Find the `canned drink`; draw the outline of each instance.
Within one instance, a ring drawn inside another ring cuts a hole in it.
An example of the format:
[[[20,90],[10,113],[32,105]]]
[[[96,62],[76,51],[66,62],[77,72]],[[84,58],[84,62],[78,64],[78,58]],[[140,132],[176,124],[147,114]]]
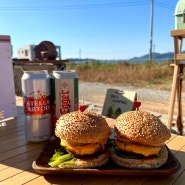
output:
[[[57,120],[61,115],[78,110],[79,99],[78,94],[78,77],[75,71],[65,70],[57,70],[53,72],[51,80],[51,85],[52,99],[53,97],[52,103],[53,121],[53,125],[55,128],[55,124]]]
[[[33,142],[39,142],[47,140],[51,137],[52,130],[51,126],[52,122],[51,107],[51,94],[50,81],[50,77],[47,71],[25,71],[23,75],[21,80],[22,84],[22,91],[24,108],[25,118],[25,135],[27,140]]]

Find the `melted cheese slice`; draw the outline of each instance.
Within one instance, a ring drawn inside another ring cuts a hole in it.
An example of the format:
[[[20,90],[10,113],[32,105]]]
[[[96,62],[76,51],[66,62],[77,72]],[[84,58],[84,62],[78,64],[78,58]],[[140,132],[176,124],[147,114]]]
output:
[[[147,157],[148,156],[153,155],[157,155],[161,149],[161,147],[153,147],[142,145],[141,145],[134,143],[125,143],[120,141],[116,139],[114,140],[116,141],[114,141],[116,145],[117,146],[122,150],[124,150],[129,152],[138,153],[136,154],[141,154]]]
[[[98,143],[94,143],[83,145],[72,146],[68,144],[63,140],[61,138],[61,140],[60,144],[64,147],[69,150],[76,151],[74,152],[78,155],[82,155],[93,154],[101,148],[104,148],[106,141],[101,143],[102,144]]]

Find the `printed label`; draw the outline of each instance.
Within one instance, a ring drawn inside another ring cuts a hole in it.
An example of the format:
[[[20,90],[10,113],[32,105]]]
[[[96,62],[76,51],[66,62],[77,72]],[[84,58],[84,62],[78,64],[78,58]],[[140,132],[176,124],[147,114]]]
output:
[[[60,100],[61,100],[60,104],[61,102],[60,112],[61,116],[63,114],[69,113],[70,111],[71,106],[69,90],[61,90],[60,97],[61,95]]]
[[[28,115],[39,115],[52,113],[51,112],[50,97],[47,97],[38,99],[31,97],[26,97],[25,100],[24,104],[25,110],[25,114]]]
[[[50,96],[48,96],[47,97],[46,92],[43,92],[39,90],[35,91],[31,93],[29,93],[28,97],[24,97],[24,110],[26,115],[37,115],[50,114],[51,112],[51,103]]]
[[[56,89],[56,114],[57,118],[61,117],[59,116],[73,111],[74,111],[74,79],[67,79],[65,80],[57,80],[55,81]]]

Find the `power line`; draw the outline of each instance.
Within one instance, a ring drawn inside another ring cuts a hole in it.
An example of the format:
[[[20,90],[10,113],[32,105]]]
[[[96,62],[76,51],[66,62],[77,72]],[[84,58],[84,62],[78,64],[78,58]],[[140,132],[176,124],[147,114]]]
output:
[[[137,6],[142,5],[149,4],[149,1],[147,0],[144,0],[140,1],[136,1],[118,2],[103,3],[91,4],[80,4],[72,5],[54,6],[30,6],[17,6],[13,7],[9,6],[0,7],[0,10],[9,10],[13,11],[17,10],[22,11],[42,10],[61,10],[80,9],[98,8],[111,8],[118,7],[133,6]]]
[[[118,1],[120,2],[101,3],[87,4],[82,4],[64,5],[59,5],[51,6],[53,5],[47,6],[5,6],[1,7],[0,5],[0,10],[3,11],[10,11],[8,10],[15,11],[41,11],[48,10],[46,11],[53,10],[68,10],[81,9],[85,9],[102,8],[113,8],[131,6],[139,6],[143,5],[150,4],[150,0],[139,0],[137,1],[128,1],[124,2]],[[155,1],[155,5],[153,6],[156,6],[167,9],[172,10],[174,10],[174,7],[168,3],[162,3],[159,1]]]
[[[5,6],[1,7],[0,5],[0,10],[3,11],[10,11],[8,10],[15,11],[41,11],[48,10],[46,11],[53,10],[66,10],[83,9],[87,9],[104,8],[114,8],[121,7],[134,6],[138,6],[150,4],[150,0],[140,0],[138,1],[134,1],[118,2],[102,3],[86,4],[82,4],[64,5],[59,5],[51,6],[53,5],[47,6]],[[155,1],[155,5],[153,6],[156,6],[167,9],[172,10],[174,10],[174,7],[168,3],[162,3],[158,1]]]
[[[157,1],[155,1],[155,6],[156,6],[167,9],[172,10],[176,9],[175,8],[175,7],[169,4],[162,3]]]

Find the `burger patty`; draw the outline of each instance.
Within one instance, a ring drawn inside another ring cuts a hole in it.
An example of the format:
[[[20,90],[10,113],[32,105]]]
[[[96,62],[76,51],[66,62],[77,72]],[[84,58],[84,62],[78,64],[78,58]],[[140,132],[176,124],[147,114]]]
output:
[[[114,150],[114,151],[119,157],[127,159],[145,159],[149,158],[147,159],[151,158],[155,158],[159,155],[153,155],[145,157],[144,155],[131,152],[120,150],[120,149],[116,147]]]
[[[60,141],[61,147],[62,145],[65,149],[66,150],[70,153],[76,157],[78,157],[86,155],[91,155],[98,152],[99,151],[103,151],[105,147],[107,140],[107,139],[103,141],[100,143],[95,143],[81,144],[81,145],[76,143],[75,146],[70,145],[69,143],[62,139],[61,138],[61,143]]]
[[[124,142],[118,139],[118,137],[115,137],[114,142],[116,146],[120,149],[124,151],[131,152],[138,154],[140,154],[146,157],[149,156],[153,155],[157,155],[161,149],[161,147],[157,147],[147,146],[135,143],[130,143]]]

